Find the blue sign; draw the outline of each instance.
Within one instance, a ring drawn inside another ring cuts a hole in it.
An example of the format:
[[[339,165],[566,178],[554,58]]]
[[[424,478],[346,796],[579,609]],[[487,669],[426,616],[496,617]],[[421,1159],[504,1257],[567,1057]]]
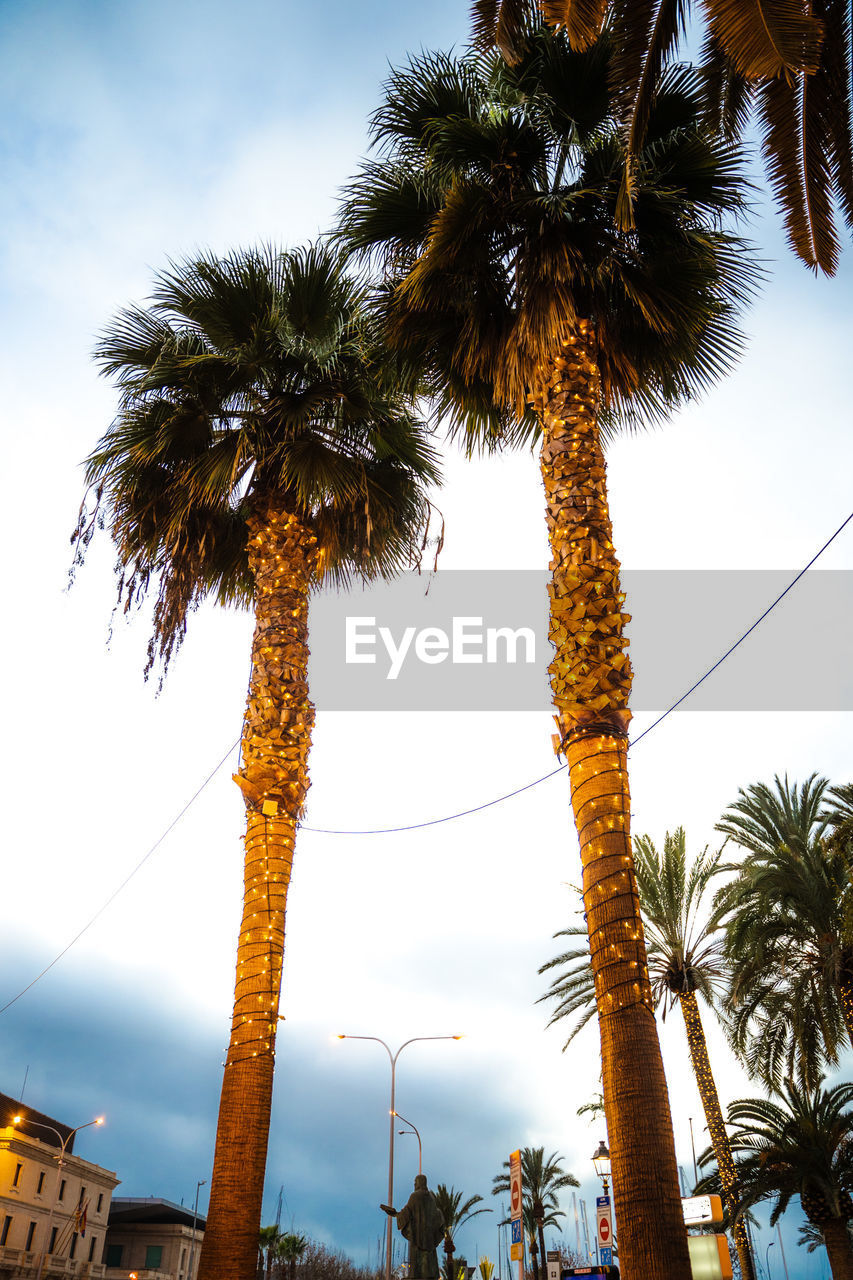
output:
[[[606,1195],[596,1197],[596,1205],[598,1209],[605,1208],[609,1208],[611,1202],[610,1197]]]
[[[512,1244],[522,1244],[522,1225],[521,1218],[512,1219],[512,1227],[511,1240]]]
[[[612,1248],[609,1246],[599,1246],[599,1251],[600,1263],[607,1266],[612,1265]]]

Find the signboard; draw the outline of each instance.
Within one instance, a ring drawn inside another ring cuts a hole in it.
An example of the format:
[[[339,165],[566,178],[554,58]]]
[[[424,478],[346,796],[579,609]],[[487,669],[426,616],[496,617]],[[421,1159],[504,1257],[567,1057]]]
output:
[[[717,1195],[706,1195],[682,1199],[682,1207],[685,1224],[691,1226],[722,1225],[723,1219],[723,1207],[721,1197]]]
[[[523,1262],[522,1217],[522,1178],[520,1149],[510,1154],[509,1160],[510,1168],[510,1212],[512,1228],[511,1260]]]
[[[732,1280],[733,1269],[726,1235],[716,1235],[688,1236],[688,1246],[693,1280]]]
[[[546,1254],[547,1272],[547,1280],[561,1280],[561,1256],[559,1251],[552,1250],[548,1250]]]
[[[596,1198],[596,1213],[597,1241],[599,1250],[603,1247],[612,1248],[612,1227],[610,1203],[610,1197],[602,1195]]]
[[[599,1257],[601,1265],[612,1265],[612,1248],[609,1246],[602,1246],[599,1247]]]

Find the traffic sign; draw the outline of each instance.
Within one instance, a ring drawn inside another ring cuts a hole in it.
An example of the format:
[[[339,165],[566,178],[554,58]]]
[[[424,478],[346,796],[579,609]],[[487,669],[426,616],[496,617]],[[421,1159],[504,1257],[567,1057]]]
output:
[[[522,1180],[520,1150],[510,1154],[510,1184],[511,1218],[520,1220],[522,1212]]]
[[[723,1221],[723,1211],[722,1200],[719,1195],[707,1195],[681,1199],[684,1220],[686,1225],[721,1225]]]
[[[511,1225],[512,1234],[511,1241],[514,1244],[522,1244],[522,1223],[520,1218],[512,1220]]]
[[[603,1246],[607,1247],[612,1245],[612,1230],[610,1200],[609,1196],[598,1196],[596,1200],[597,1240],[599,1249]]]
[[[608,1266],[612,1264],[612,1248],[609,1246],[599,1246],[599,1254],[600,1264]]]

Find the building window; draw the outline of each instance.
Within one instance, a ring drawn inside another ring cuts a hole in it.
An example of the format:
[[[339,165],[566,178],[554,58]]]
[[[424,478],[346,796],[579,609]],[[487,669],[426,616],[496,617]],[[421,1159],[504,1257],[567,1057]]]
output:
[[[92,1262],[94,1257],[96,1245],[97,1242],[96,1237],[93,1236],[91,1240],[90,1245],[88,1257],[88,1261]]]
[[[55,1226],[52,1229],[47,1253],[52,1254],[54,1249],[59,1228]]]
[[[78,1237],[76,1232],[72,1235],[69,1253],[69,1259],[73,1260],[75,1255],[76,1247]]]
[[[66,1180],[62,1179],[60,1183],[59,1192],[57,1197],[59,1201],[63,1201],[64,1197],[66,1185]]]
[[[145,1269],[159,1270],[161,1264],[163,1247],[160,1245],[148,1245],[146,1248],[145,1265]]]
[[[39,1175],[37,1187],[36,1194],[41,1194],[43,1187],[46,1174],[43,1170]]]
[[[105,1265],[108,1267],[120,1267],[121,1265],[123,1250],[124,1245],[118,1244],[108,1244],[105,1251]]]
[[[29,1252],[31,1249],[33,1240],[37,1225],[38,1224],[32,1220],[29,1224],[25,1247],[25,1251]]]
[[[102,1193],[98,1195],[97,1207],[96,1212],[100,1213],[101,1211],[103,1200],[103,1195]]]
[[[81,1186],[80,1194],[78,1204],[82,1206],[84,1199],[86,1190],[86,1186]]]
[[[12,1221],[12,1217],[7,1215],[4,1220],[2,1230],[0,1233],[0,1246],[5,1246],[7,1241],[8,1236]]]
[[[15,1172],[12,1183],[12,1187],[17,1187],[19,1183],[20,1176],[23,1168],[23,1163],[17,1163]]]

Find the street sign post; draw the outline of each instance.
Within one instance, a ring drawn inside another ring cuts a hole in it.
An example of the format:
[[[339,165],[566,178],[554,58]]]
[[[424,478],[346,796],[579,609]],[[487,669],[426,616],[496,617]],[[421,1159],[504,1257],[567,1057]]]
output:
[[[523,1280],[522,1190],[522,1178],[520,1149],[510,1154],[509,1162],[510,1166],[510,1213],[512,1229],[511,1242],[511,1259],[519,1262],[519,1280]]]
[[[602,1248],[612,1249],[612,1225],[610,1200],[609,1196],[603,1195],[596,1198],[597,1241],[599,1249],[599,1257]]]

